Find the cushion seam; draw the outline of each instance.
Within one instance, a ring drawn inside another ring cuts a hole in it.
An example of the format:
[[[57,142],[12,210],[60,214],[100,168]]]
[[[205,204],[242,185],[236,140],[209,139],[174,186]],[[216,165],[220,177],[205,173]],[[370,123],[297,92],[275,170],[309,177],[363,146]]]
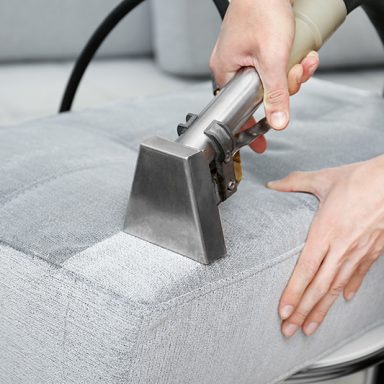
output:
[[[271,264],[265,263],[258,266],[247,269],[236,274],[235,275],[206,284],[196,289],[179,296],[172,298],[169,300],[155,304],[152,307],[155,312],[159,312],[171,308],[179,308],[194,300],[205,296],[220,289],[223,289],[253,277],[264,271],[284,262],[290,258],[294,258],[300,254],[303,244],[279,255]],[[192,296],[190,299],[179,304],[174,302],[180,300],[180,299],[189,295]],[[196,293],[205,290],[200,294]]]
[[[297,256],[299,252],[296,252],[297,249],[301,249],[302,245],[285,252],[275,259],[272,263],[268,264],[266,263],[259,266],[247,269],[232,276],[206,284],[196,289],[166,301],[154,304],[136,303],[128,298],[113,290],[100,285],[82,275],[70,270],[63,266],[51,262],[40,256],[28,254],[0,240],[0,244],[4,245],[19,252],[28,257],[36,257],[41,261],[49,265],[51,265],[69,275],[74,281],[79,280],[98,290],[112,294],[114,298],[120,300],[124,304],[128,304],[132,307],[138,309],[145,309],[149,313],[161,312],[167,309],[175,308],[179,308],[199,298],[204,297],[217,290],[225,288],[252,277],[289,259]],[[178,304],[177,301],[188,296],[192,296],[188,300]]]
[[[310,365],[310,363],[328,354],[346,344],[351,340],[355,339],[369,330],[374,328],[384,323],[382,319],[381,321],[371,324],[356,334],[342,341],[331,348],[323,352],[317,357],[312,359],[308,359],[305,363],[301,363],[293,368],[288,372],[269,382],[268,384],[275,384],[299,371],[301,369]],[[221,289],[233,285],[238,282],[248,279],[265,270],[274,266],[279,263],[297,255],[297,253],[290,253],[294,250],[286,252],[276,262],[239,279],[227,284],[222,285],[219,289]],[[113,291],[106,290],[105,288],[95,284],[82,276],[70,271],[64,267],[60,266],[59,268],[69,275],[79,278],[83,281],[99,290],[103,290],[109,293],[113,293],[119,301],[120,299],[124,304],[128,303],[136,308],[140,306],[127,300],[121,300],[124,297]],[[154,314],[159,311],[156,306],[148,310],[146,315],[145,313],[137,317],[141,319],[140,325],[143,325],[145,320],[146,325],[137,332],[134,346],[137,346],[140,339],[140,335],[143,335],[148,329],[149,324],[150,324]],[[176,305],[171,307],[172,309],[179,308],[190,303],[195,299],[208,295],[214,291],[212,289],[203,295],[199,295],[186,302],[182,303],[182,305]],[[26,256],[31,256],[7,244],[4,245],[19,252]],[[51,265],[46,259],[40,259],[44,262]],[[130,365],[132,368],[132,363]]]
[[[111,295],[117,300],[118,300],[123,304],[128,304],[135,309],[139,309],[141,310],[146,309],[147,306],[142,305],[144,304],[135,303],[129,300],[123,296],[114,291],[100,285],[90,280],[85,277],[65,268],[64,266],[51,262],[39,255],[25,253],[24,251],[17,248],[1,240],[0,241],[0,245],[7,247],[16,251],[29,258],[35,259],[34,258],[38,259],[41,263],[46,264],[64,273],[75,283],[79,281],[101,292],[106,294]]]
[[[358,332],[340,341],[331,347],[323,351],[315,357],[307,360],[297,365],[289,371],[268,382],[267,384],[277,384],[304,368],[309,366],[323,357],[337,350],[343,346],[356,339],[368,331],[384,324],[384,319],[368,325]],[[156,322],[156,315],[159,310],[155,307],[148,313],[146,323],[139,335],[142,335],[148,330],[150,325]],[[197,296],[188,301],[184,302],[180,305],[171,306],[169,309],[173,310],[181,308],[199,298],[210,295],[209,294],[218,291],[212,289],[203,295]],[[224,285],[219,288],[220,289],[230,286],[257,275],[259,273],[280,263],[276,263],[269,266],[241,279],[237,280],[231,284]],[[288,256],[281,261],[287,260],[290,257]],[[143,347],[142,342],[140,345],[142,350]],[[293,257],[298,254],[294,254],[290,256]],[[139,337],[136,340],[137,343],[139,341]],[[145,322],[143,320],[141,324]]]
[[[144,336],[147,332],[151,323],[152,317],[152,312],[147,313],[147,317],[144,313],[141,317],[140,327],[138,332],[136,334],[135,341],[132,349],[135,351],[134,356],[131,360],[128,372],[130,372],[129,376],[130,380],[132,377],[132,373],[136,372],[135,368],[134,370],[135,365],[137,366],[138,357],[143,356],[142,352],[144,344],[142,340]],[[133,363],[136,362],[136,364]]]
[[[60,174],[48,177],[35,181],[31,183],[26,187],[20,189],[14,193],[9,194],[6,198],[1,204],[0,210],[2,209],[12,202],[16,200],[21,196],[24,195],[33,190],[60,179],[66,176],[75,174],[75,173],[97,168],[101,168],[112,165],[116,165],[121,164],[126,162],[120,160],[119,162],[115,162],[101,163],[98,165],[83,167],[72,170],[67,171]]]

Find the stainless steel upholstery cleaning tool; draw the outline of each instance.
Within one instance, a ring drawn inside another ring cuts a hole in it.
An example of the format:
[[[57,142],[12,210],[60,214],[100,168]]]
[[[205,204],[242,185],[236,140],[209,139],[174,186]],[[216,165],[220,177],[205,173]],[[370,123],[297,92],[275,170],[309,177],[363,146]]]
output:
[[[219,213],[218,205],[236,192],[239,181],[236,174],[236,163],[234,157],[242,146],[249,144],[261,134],[267,133],[269,127],[264,119],[247,131],[238,133],[242,126],[252,116],[263,100],[263,89],[261,81],[254,68],[242,68],[234,78],[208,105],[199,115],[187,114],[186,123],[178,126],[179,137],[175,142],[158,137],[150,138],[141,144],[126,217],[125,232],[188,257],[203,264],[207,264],[227,254]],[[296,34],[289,64],[289,68],[298,63],[312,50],[318,50],[346,18],[347,10],[343,0],[295,0],[293,5],[296,19]]]

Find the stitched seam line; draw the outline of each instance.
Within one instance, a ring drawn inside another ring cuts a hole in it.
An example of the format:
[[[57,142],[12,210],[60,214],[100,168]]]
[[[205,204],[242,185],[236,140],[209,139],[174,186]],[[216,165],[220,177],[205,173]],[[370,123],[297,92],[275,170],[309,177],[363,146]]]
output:
[[[48,261],[44,258],[38,255],[28,254],[3,241],[0,240],[0,245],[2,245],[18,252],[25,256],[25,257],[39,260],[42,264],[46,264],[61,271],[64,274],[69,277],[74,284],[77,280],[84,284],[95,289],[101,293],[111,296],[122,304],[128,304],[134,309],[144,310],[148,310],[146,306],[140,303],[135,303],[126,299],[125,297],[90,280],[81,275],[69,270],[61,265]]]
[[[384,323],[384,321],[380,321],[366,327],[356,334],[338,343],[331,348],[323,352],[315,358],[309,359],[293,368],[288,372],[269,382],[268,384],[275,384],[299,371],[324,356],[346,344],[350,341],[357,338],[369,330],[374,328]],[[157,310],[153,308],[140,316],[136,316],[141,319],[140,328],[144,323],[147,325],[137,330],[136,339],[133,345],[136,347],[144,334],[148,329],[154,314]],[[60,268],[72,277],[75,276],[83,281],[99,290],[110,293],[101,287],[63,267]],[[231,283],[222,285],[219,289],[227,287],[251,277],[255,276],[256,274],[274,266],[280,262],[277,262],[268,266]],[[181,307],[191,302],[195,299],[201,297],[206,296],[213,292],[218,292],[211,290],[202,295],[199,295],[180,306],[173,306],[173,309]],[[124,305],[127,301],[121,296],[112,291],[112,292]],[[135,357],[137,358],[139,352],[137,347]],[[289,255],[282,259],[283,261],[287,260],[290,256]],[[44,259],[41,259],[47,264],[51,264]],[[293,257],[298,254],[293,253],[290,257]],[[133,358],[130,366],[132,367],[134,359]],[[23,252],[20,252],[26,256],[30,256]],[[8,248],[14,249],[19,252],[19,251],[12,247]],[[282,255],[287,255],[287,252]],[[134,303],[128,302],[132,305]]]
[[[269,264],[267,263],[261,264],[256,267],[251,268],[238,273],[232,276],[206,284],[201,287],[166,301],[160,303],[153,306],[153,309],[158,312],[165,309],[181,307],[198,298],[203,297],[213,292],[217,292],[218,289],[223,289],[253,277],[262,272],[286,261],[291,258],[297,257],[300,253],[303,245],[292,249],[282,254]],[[174,302],[193,294],[197,295],[178,305]],[[196,294],[200,291],[205,291],[200,294]]]
[[[144,335],[146,335],[150,325],[152,317],[152,313],[150,312],[147,317],[144,315],[142,316],[140,324],[135,336],[135,341],[131,350],[135,351],[130,363],[129,368],[127,371],[129,374],[129,379],[132,379],[132,373],[136,373],[136,369],[131,369],[138,365],[138,356],[142,356],[142,352],[144,344],[141,340],[144,340]]]
[[[70,175],[87,170],[92,169],[103,168],[112,165],[116,165],[125,163],[123,160],[118,162],[102,163],[98,165],[89,166],[78,168],[74,170],[70,170],[54,176],[48,177],[44,179],[39,180],[29,184],[26,188],[22,188],[8,195],[6,199],[1,203],[0,210],[17,199],[21,196],[29,192],[42,186],[64,177]]]
[[[54,266],[70,277],[74,280],[79,280],[89,286],[97,289],[101,292],[111,294],[114,298],[119,300],[123,304],[127,304],[134,308],[154,313],[163,311],[166,309],[177,308],[189,303],[194,300],[205,296],[211,293],[235,284],[244,280],[250,278],[267,269],[271,268],[292,257],[298,256],[299,252],[295,252],[298,248],[302,249],[302,246],[294,248],[294,249],[284,253],[276,259],[270,264],[263,264],[254,268],[249,269],[232,276],[206,284],[199,288],[158,304],[154,304],[136,303],[122,295],[111,289],[108,289],[90,280],[85,277],[74,272],[61,265],[50,262],[40,256],[29,255],[2,241],[0,243],[28,257],[35,257],[46,264]],[[189,300],[182,303],[176,303],[182,298],[184,298],[188,296],[192,296]]]
[[[265,384],[277,384],[305,368],[322,358],[337,350],[343,346],[356,339],[368,331],[384,324],[384,320],[380,320],[363,328],[362,330],[346,338],[312,358],[298,364],[287,372],[270,381]],[[149,313],[143,329],[139,332],[142,337],[150,326],[155,315],[158,310],[154,307]],[[217,292],[219,290],[211,290],[203,295],[198,296],[177,306],[173,306],[169,309],[173,310],[181,308],[190,303],[197,298],[207,296],[211,293]],[[230,286],[254,276],[258,273],[257,272],[238,280],[232,284],[223,285],[220,289]],[[259,271],[260,272],[272,267],[277,264],[273,264]],[[135,355],[135,359],[139,356],[138,352],[139,348],[137,348],[137,352]],[[135,347],[140,340],[138,335],[135,345]],[[286,257],[283,261],[287,260],[290,257]],[[141,351],[143,343],[140,343]],[[141,324],[145,322],[143,320]]]

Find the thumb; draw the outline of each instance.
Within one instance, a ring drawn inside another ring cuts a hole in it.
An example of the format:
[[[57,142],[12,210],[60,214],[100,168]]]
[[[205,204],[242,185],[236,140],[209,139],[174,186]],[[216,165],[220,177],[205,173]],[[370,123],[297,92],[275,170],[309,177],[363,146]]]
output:
[[[289,122],[289,98],[288,81],[285,66],[279,66],[279,68],[266,68],[265,70],[261,69],[259,72],[264,88],[264,105],[266,117],[268,122],[273,129],[280,130],[286,128]]]
[[[280,180],[274,181],[267,183],[267,187],[274,190],[284,192],[305,192],[313,194],[317,196],[317,186],[315,174],[312,172],[293,172],[286,177]]]

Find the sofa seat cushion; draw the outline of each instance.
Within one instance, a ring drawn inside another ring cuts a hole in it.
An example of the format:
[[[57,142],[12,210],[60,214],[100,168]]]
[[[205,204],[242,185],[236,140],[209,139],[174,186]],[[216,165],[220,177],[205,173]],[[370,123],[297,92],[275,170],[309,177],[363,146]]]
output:
[[[183,92],[166,96],[132,100],[78,113],[67,114],[0,129],[0,382],[9,384],[76,383],[185,383],[194,384],[273,383],[310,364],[322,356],[384,321],[383,261],[379,260],[369,273],[360,292],[352,302],[338,301],[317,334],[309,338],[301,334],[287,340],[281,335],[277,307],[280,295],[294,267],[318,204],[313,196],[300,193],[283,194],[264,188],[267,181],[279,178],[294,170],[313,170],[367,159],[383,153],[384,100],[374,94],[313,80],[292,101],[293,114],[291,126],[285,132],[269,132],[269,149],[264,155],[256,155],[247,149],[243,151],[244,180],[235,196],[219,206],[229,255],[207,267],[122,232],[139,142],[153,134],[175,139],[175,128],[188,112],[199,112],[210,99],[209,84],[193,87]]]

